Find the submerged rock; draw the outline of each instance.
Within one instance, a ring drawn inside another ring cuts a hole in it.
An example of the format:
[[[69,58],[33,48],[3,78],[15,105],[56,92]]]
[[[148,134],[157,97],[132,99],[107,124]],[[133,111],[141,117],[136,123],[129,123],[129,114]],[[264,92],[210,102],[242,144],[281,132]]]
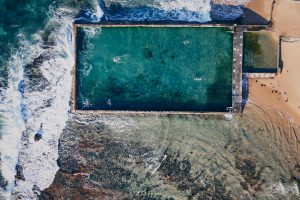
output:
[[[0,172],[0,186],[1,188],[5,188],[8,184],[8,181],[6,180],[5,179]]]

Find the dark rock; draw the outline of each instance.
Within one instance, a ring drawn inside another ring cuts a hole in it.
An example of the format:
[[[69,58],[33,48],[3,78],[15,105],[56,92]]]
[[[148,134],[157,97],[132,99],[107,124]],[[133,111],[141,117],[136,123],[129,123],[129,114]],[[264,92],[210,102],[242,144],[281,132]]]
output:
[[[37,196],[40,195],[41,191],[38,186],[34,185],[32,189],[33,193],[37,195]]]
[[[104,199],[108,198],[109,199],[123,199],[123,194],[119,192],[104,189],[93,183],[92,181],[88,180],[86,176],[82,175],[74,175],[62,172],[59,171],[56,175],[55,179],[51,186],[42,192],[39,197],[40,200],[48,200],[65,199],[80,200],[84,199],[87,200]]]
[[[27,79],[25,79],[25,82],[26,88],[24,88],[30,92],[36,91],[40,92],[46,89],[50,84],[50,83],[43,75],[40,69],[40,68],[44,61],[45,61],[51,58],[46,54],[40,54],[39,56],[34,59],[32,63],[29,64],[24,67],[24,72]]]
[[[8,184],[8,181],[6,180],[5,179],[2,175],[0,171],[0,186],[1,188],[5,188]]]
[[[55,45],[56,44],[55,39],[56,38],[52,37],[52,34],[51,34],[53,30],[53,28],[49,28],[51,29],[45,29],[45,30],[42,34],[42,38],[44,43],[43,43],[42,47],[45,49],[50,48],[50,47]]]
[[[36,141],[40,141],[38,140],[42,139],[42,134],[38,133],[36,133],[34,137],[35,142]]]
[[[240,182],[240,184],[244,190],[248,190],[248,184],[245,182]]]
[[[25,182],[25,178],[23,172],[23,167],[21,165],[17,164],[16,167],[16,173],[15,178],[20,180],[24,180]]]
[[[19,89],[20,93],[24,93],[25,88],[25,84],[24,80],[21,80],[18,86],[18,91]]]
[[[264,168],[260,168],[256,165],[255,161],[249,158],[241,158],[237,156],[236,159],[236,167],[244,178],[246,183],[248,183],[247,188],[246,185],[245,184],[241,184],[244,190],[246,187],[248,190],[248,186],[250,186],[253,190],[258,191],[261,189],[261,186],[264,182],[265,181],[261,179],[261,174]]]

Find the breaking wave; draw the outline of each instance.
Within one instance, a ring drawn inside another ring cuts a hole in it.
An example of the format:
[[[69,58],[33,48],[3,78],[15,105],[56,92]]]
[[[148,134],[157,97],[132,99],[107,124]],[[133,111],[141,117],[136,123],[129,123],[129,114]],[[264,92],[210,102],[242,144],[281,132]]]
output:
[[[52,182],[58,168],[56,161],[58,157],[58,139],[63,129],[68,118],[69,105],[71,89],[71,70],[74,63],[74,54],[72,46],[72,23],[78,10],[64,7],[60,8],[53,6],[49,8],[49,19],[44,30],[34,34],[34,40],[27,39],[19,37],[23,42],[20,49],[15,52],[8,63],[9,69],[8,88],[2,91],[1,96],[0,110],[3,117],[2,133],[2,137],[0,141],[1,161],[1,171],[5,180],[5,188],[4,197],[8,198],[11,194],[13,198],[34,199],[39,192],[49,186]],[[95,6],[95,13],[91,15],[90,21],[100,20],[102,14],[99,6]],[[39,142],[33,140],[36,133],[41,133],[43,137]]]
[[[129,3],[117,3],[115,2],[107,4],[106,11],[104,15],[104,20],[119,20],[142,21],[176,21],[199,22],[206,22],[211,20],[210,15],[210,9],[211,9],[209,0],[196,0],[192,1],[186,0],[165,0],[161,1],[155,0],[153,2],[141,5],[137,2],[133,1]]]

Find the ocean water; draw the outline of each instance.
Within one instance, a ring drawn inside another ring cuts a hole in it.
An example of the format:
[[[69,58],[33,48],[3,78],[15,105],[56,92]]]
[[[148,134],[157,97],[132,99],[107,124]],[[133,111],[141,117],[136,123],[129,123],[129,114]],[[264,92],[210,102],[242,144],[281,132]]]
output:
[[[76,105],[78,110],[118,110],[161,111],[226,111],[226,107],[231,107],[232,95],[232,51],[233,37],[230,28],[215,28],[157,27],[153,28],[145,27],[126,27],[112,28],[104,27],[102,28],[79,28],[77,34],[77,94]]]
[[[207,0],[189,0],[137,1],[99,1],[95,0],[81,1],[66,0],[62,1],[34,0],[21,1],[15,0],[2,0],[0,4],[1,17],[0,22],[0,47],[1,51],[0,60],[1,85],[0,94],[0,149],[1,159],[0,186],[0,199],[36,199],[40,192],[51,185],[59,168],[57,164],[58,154],[58,140],[61,134],[66,135],[66,124],[72,124],[71,130],[81,125],[90,125],[91,119],[86,117],[70,115],[71,68],[74,63],[74,55],[72,44],[71,26],[73,21],[98,22],[102,20],[163,21],[169,21],[206,22],[212,19],[232,19],[242,15],[241,6],[229,7],[216,5]],[[216,141],[216,145],[222,146],[225,139],[224,135],[232,130],[227,126],[239,126],[239,124],[222,122],[210,119],[187,118],[183,120],[180,116],[174,119],[172,123],[163,123],[158,128],[158,124],[166,119],[159,116],[149,119],[151,123],[147,124],[148,117],[141,119],[129,116],[125,119],[117,117],[113,118],[103,116],[102,120],[107,124],[118,130],[125,128],[127,134],[140,132],[140,127],[150,128],[141,131],[146,133],[144,137],[148,137],[146,143],[150,146],[152,141],[160,139],[155,136],[162,134],[161,142],[173,146],[180,145],[181,141],[179,133],[190,130],[193,126],[193,132],[206,135],[187,140],[182,147],[192,145],[195,140],[212,142]],[[293,176],[288,167],[293,164],[296,159],[288,147],[290,143],[297,148],[297,143],[293,143],[289,140],[276,140],[283,137],[284,131],[262,123],[261,127],[266,127],[264,134],[276,132],[274,139],[275,143],[270,143],[269,149],[275,148],[264,154],[259,159],[266,159],[272,157],[279,162],[272,169],[279,171],[283,169],[282,173],[274,173],[274,191],[280,193],[279,199],[289,198],[293,200],[295,196],[289,196],[291,190],[293,195],[298,194],[297,177],[297,170]],[[218,148],[203,148],[200,152],[212,152],[197,155],[212,157],[219,154],[222,158],[221,162],[227,159],[226,154],[218,153],[224,149]],[[34,141],[34,136],[37,132],[42,133],[43,137],[39,142]],[[248,120],[252,122],[255,118],[242,119],[243,123],[251,130]],[[155,159],[150,159],[149,170],[152,172],[156,165],[150,166],[152,162],[157,163]],[[287,154],[291,160],[291,164],[283,161]],[[289,132],[291,138],[297,137],[294,130]],[[237,128],[239,134],[243,134],[248,137],[243,131]],[[193,165],[201,165],[194,158]],[[172,137],[172,130],[175,130],[176,137]],[[151,147],[154,149],[162,145],[158,144]],[[210,132],[214,132],[214,136],[210,138]],[[163,137],[164,133],[168,133],[169,137]],[[260,142],[260,137],[252,139]],[[218,169],[218,161],[214,167],[214,169]],[[111,135],[110,140],[114,139],[115,135]],[[282,154],[275,147],[280,147]],[[270,193],[270,198],[277,196]],[[217,132],[222,132],[220,138]],[[256,146],[250,146],[249,151]]]

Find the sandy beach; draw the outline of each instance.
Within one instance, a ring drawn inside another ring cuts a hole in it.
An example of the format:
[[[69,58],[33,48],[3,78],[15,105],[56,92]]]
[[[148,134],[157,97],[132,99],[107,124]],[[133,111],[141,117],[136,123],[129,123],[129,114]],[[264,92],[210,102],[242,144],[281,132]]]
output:
[[[253,79],[249,81],[249,101],[250,103],[259,105],[266,109],[270,108],[280,113],[289,119],[289,121],[293,122],[299,125],[300,123],[300,44],[300,22],[300,10],[300,3],[290,0],[277,0],[274,5],[272,16],[272,30],[274,33],[274,37],[278,38],[280,35],[283,36],[282,41],[282,46],[281,50],[282,54],[283,68],[282,72],[273,79]],[[258,0],[253,0],[246,6],[250,9],[252,9],[259,14],[267,17],[271,19],[269,15],[269,10],[272,5],[272,1],[266,0],[262,1]]]

